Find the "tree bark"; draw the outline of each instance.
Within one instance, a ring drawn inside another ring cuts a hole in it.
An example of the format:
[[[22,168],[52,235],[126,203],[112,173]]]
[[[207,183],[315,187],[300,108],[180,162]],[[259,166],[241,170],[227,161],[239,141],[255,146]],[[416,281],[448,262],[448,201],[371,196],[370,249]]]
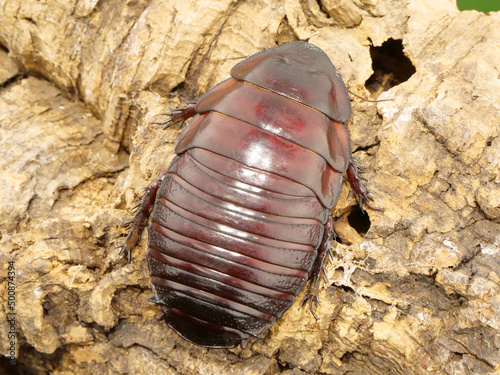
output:
[[[499,13],[459,12],[453,0],[352,0],[210,1],[206,0],[47,2],[0,0],[0,171],[0,255],[3,267],[0,276],[1,353],[10,357],[9,314],[15,313],[15,354],[17,368],[31,374],[373,374],[492,374],[500,372],[500,120],[500,86]],[[169,165],[179,130],[151,124],[164,118],[157,115],[182,105],[182,98],[192,100],[229,75],[230,68],[243,56],[294,40],[309,41],[326,51],[352,93],[387,101],[369,102],[353,97],[353,115],[348,124],[352,139],[352,150],[366,170],[367,186],[375,192],[373,205],[385,210],[361,212],[346,185],[333,212],[338,240],[334,244],[334,259],[327,267],[328,282],[321,288],[318,321],[298,301],[262,338],[251,341],[248,349],[206,349],[186,342],[154,318],[159,309],[147,300],[151,295],[145,254],[147,234],[133,253],[131,264],[117,258],[125,230],[119,225],[127,220],[144,187]],[[9,310],[9,286],[15,285],[15,309]],[[4,371],[15,370],[6,363]],[[9,285],[9,271],[15,274]]]

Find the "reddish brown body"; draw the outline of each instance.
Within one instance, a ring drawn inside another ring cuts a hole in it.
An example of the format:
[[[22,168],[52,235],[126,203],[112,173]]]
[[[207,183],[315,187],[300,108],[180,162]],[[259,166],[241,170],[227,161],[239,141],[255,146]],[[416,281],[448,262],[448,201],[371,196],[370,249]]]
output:
[[[234,347],[262,334],[289,308],[310,277],[318,275],[330,246],[332,231],[330,210],[338,200],[343,174],[348,169],[350,183],[361,198],[366,199],[366,191],[359,180],[351,160],[349,132],[343,123],[350,118],[351,108],[346,89],[334,66],[323,51],[309,43],[295,42],[257,53],[238,64],[231,71],[231,78],[214,87],[193,106],[174,112],[172,116],[184,119],[195,115],[182,133],[174,149],[177,155],[169,167],[148,189],[132,222],[133,228],[122,250],[129,252],[137,241],[139,232],[154,205],[149,228],[148,258],[154,302],[160,305],[166,323],[184,338],[196,344],[211,347]]]

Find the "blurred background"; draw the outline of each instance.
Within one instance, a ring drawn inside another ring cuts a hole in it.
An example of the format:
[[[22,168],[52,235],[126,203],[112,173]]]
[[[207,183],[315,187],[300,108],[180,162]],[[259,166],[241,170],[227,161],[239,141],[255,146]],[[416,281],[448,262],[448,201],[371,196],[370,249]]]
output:
[[[481,11],[485,13],[492,11],[500,11],[500,0],[457,0],[457,5],[460,10],[476,10]]]

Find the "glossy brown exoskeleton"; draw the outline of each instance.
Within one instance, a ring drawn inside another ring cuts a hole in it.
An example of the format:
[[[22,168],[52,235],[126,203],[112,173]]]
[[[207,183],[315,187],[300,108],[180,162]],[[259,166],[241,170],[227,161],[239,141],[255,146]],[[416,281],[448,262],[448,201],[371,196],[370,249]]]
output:
[[[316,46],[303,42],[294,42],[256,53],[236,65],[231,71],[232,77],[215,86],[195,104],[169,114],[174,118],[182,120],[193,117],[178,139],[175,149],[177,155],[168,168],[148,188],[131,223],[131,229],[121,252],[130,254],[153,207],[149,229],[148,258],[153,294],[152,300],[160,306],[165,322],[186,340],[207,347],[223,348],[246,344],[248,339],[261,336],[291,305],[310,277],[315,279],[309,299],[310,304],[316,302],[319,276],[329,252],[333,233],[330,209],[334,206],[340,193],[343,173],[347,171],[348,179],[361,202],[366,202],[368,197],[351,157],[349,133],[344,123],[351,117],[350,101],[344,83],[326,54]]]

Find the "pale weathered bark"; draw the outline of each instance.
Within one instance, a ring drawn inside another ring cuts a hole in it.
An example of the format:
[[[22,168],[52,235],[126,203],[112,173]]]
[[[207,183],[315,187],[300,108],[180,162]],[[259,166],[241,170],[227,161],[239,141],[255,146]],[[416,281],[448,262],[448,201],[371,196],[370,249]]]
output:
[[[1,253],[0,330],[7,333],[7,261],[16,261],[17,364],[33,374],[288,374],[491,374],[500,372],[500,77],[500,13],[458,12],[453,0],[351,0],[211,1],[205,0],[68,2],[0,0],[0,74],[0,209]],[[335,259],[328,268],[329,283],[320,290],[319,322],[297,302],[271,330],[244,350],[209,350],[189,344],[153,318],[158,308],[146,300],[151,295],[145,255],[146,234],[133,255],[132,263],[116,260],[123,230],[120,226],[146,186],[169,164],[178,131],[150,124],[171,106],[180,106],[180,98],[193,99],[224,78],[240,57],[293,40],[307,40],[326,51],[353,92],[370,97],[365,85],[373,72],[374,47],[400,45],[416,71],[405,67],[402,56],[392,61],[383,53],[380,79],[389,82],[379,99],[393,99],[372,104],[353,98],[353,117],[349,122],[354,152],[366,169],[369,188],[376,192],[374,205],[386,211],[368,211],[369,218],[360,214],[347,186],[333,211],[339,242],[334,244]],[[8,355],[7,335],[0,340],[1,351]],[[397,79],[400,69],[407,78]]]

